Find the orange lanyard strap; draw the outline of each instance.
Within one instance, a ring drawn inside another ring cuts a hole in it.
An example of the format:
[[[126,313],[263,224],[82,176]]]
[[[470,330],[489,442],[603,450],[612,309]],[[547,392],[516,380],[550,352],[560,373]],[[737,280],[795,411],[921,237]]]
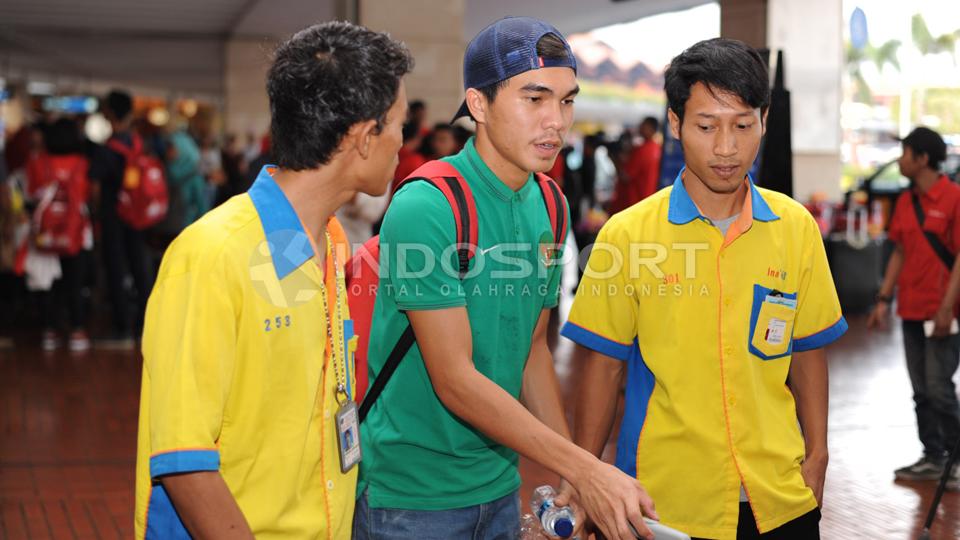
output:
[[[343,278],[343,270],[338,256],[342,242],[335,241],[335,236],[343,237],[342,229],[337,228],[337,224],[331,217],[325,229],[326,255],[324,266],[320,268],[322,273],[321,284],[322,303],[326,319],[327,336],[326,351],[334,368],[337,384],[337,399],[339,403],[341,394],[350,399],[350,383],[347,371],[345,345],[342,339],[337,341],[334,331],[338,324],[343,326],[342,309],[342,296],[339,284]],[[313,236],[307,228],[302,227],[310,243],[315,255],[314,262],[320,267],[320,251]],[[328,292],[332,290],[332,295]]]

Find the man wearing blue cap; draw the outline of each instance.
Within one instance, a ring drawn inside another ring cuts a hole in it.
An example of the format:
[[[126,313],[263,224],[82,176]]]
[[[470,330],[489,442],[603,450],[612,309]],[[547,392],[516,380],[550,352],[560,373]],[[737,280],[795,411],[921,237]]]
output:
[[[546,335],[549,310],[557,305],[561,266],[541,248],[554,237],[545,199],[540,196],[534,173],[552,168],[573,120],[573,100],[578,91],[575,57],[560,32],[546,23],[530,18],[505,18],[485,28],[468,45],[464,60],[465,101],[454,118],[468,115],[477,123],[477,133],[459,154],[444,159],[463,176],[474,198],[479,229],[478,244],[470,270],[461,281],[456,269],[456,224],[446,196],[428,182],[410,182],[397,192],[384,219],[380,237],[381,273],[370,338],[369,367],[373,381],[409,322],[417,338],[361,426],[364,448],[354,526],[355,539],[402,539],[517,538],[520,518],[518,452],[565,478],[558,503],[567,503],[575,497],[609,539],[632,539],[627,520],[640,532],[651,536],[641,514],[656,517],[652,502],[637,481],[571,443]],[[559,194],[554,209],[565,207]]]

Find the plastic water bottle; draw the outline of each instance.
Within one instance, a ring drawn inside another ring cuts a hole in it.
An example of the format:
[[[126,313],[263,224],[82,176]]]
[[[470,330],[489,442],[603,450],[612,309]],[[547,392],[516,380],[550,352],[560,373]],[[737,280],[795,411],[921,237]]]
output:
[[[521,521],[520,540],[549,540],[549,539],[544,532],[538,518],[528,512],[521,517]]]
[[[553,487],[546,484],[535,489],[531,498],[531,509],[534,515],[538,518],[543,529],[547,534],[563,538],[568,538],[573,534],[575,519],[572,509],[566,506],[558,507],[553,504],[557,495]]]

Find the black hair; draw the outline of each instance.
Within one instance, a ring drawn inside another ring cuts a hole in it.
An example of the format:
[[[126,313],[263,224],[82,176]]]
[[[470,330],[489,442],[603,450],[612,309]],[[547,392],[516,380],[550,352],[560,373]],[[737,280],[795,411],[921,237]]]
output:
[[[588,147],[594,149],[600,146],[604,143],[604,137],[600,134],[592,134],[584,137],[583,142],[584,148]]]
[[[665,90],[669,107],[678,117],[682,126],[685,105],[690,96],[691,88],[697,83],[703,83],[711,93],[728,92],[735,95],[752,108],[759,108],[762,115],[768,108],[770,99],[769,78],[767,68],[758,52],[741,41],[723,38],[715,38],[699,42],[684,51],[673,59],[665,72]]]
[[[943,139],[937,132],[925,127],[917,127],[901,140],[904,147],[909,147],[916,158],[924,155],[928,155],[928,162],[927,166],[935,171],[938,171],[942,162],[946,159],[946,145]]]
[[[538,56],[546,59],[558,60],[568,58],[569,54],[562,39],[558,36],[552,33],[547,33],[540,38],[537,43],[536,48]],[[508,79],[477,89],[480,93],[484,95],[489,103],[493,102],[500,90],[507,86],[509,79]],[[471,113],[470,117],[473,118]]]
[[[418,151],[422,155],[428,157],[434,155],[434,151],[433,144],[435,137],[438,132],[445,131],[449,132],[455,141],[459,142],[455,126],[447,123],[438,123],[433,126],[431,131],[424,137]]]
[[[412,70],[413,60],[406,46],[385,34],[346,22],[334,21],[315,25],[300,31],[279,46],[267,76],[267,91],[270,103],[272,154],[278,167],[296,171],[316,168],[329,162],[345,134],[358,122],[375,120],[377,132],[383,127],[387,112],[396,100],[401,78]]]
[[[419,99],[410,102],[409,105],[409,109],[408,109],[410,113],[415,113],[420,111],[426,108],[426,105],[424,101]]]
[[[68,118],[60,118],[51,124],[43,126],[41,130],[45,148],[50,154],[61,155],[81,153],[83,149],[83,140],[80,134],[79,127],[76,121]]]
[[[658,131],[660,124],[659,120],[656,117],[648,116],[641,121],[640,126],[641,127],[645,125],[650,125],[654,131]]]
[[[415,138],[419,134],[420,130],[420,126],[416,122],[412,121],[405,122],[402,127],[402,139],[404,143],[406,143]]]
[[[111,113],[114,119],[118,121],[122,121],[126,119],[132,111],[133,105],[133,101],[131,96],[128,92],[121,90],[112,90],[105,98],[102,107]]]

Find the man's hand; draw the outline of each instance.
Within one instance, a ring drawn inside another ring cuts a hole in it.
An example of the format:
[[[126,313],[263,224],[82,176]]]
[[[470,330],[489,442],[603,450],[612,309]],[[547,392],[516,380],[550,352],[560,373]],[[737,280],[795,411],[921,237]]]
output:
[[[658,521],[653,501],[637,480],[628,476],[611,465],[597,460],[578,481],[577,489],[581,505],[594,523],[608,540],[631,540],[635,538],[628,525],[628,521],[642,537],[653,540],[654,536],[643,520],[644,515]]]
[[[952,306],[941,307],[938,310],[934,318],[934,325],[933,336],[938,337],[944,337],[949,336],[954,317]]]
[[[574,514],[575,527],[572,536],[574,538],[580,537],[583,532],[587,522],[587,516],[579,502],[579,497],[576,491],[570,483],[565,480],[561,480],[559,491],[554,503],[557,507],[568,506],[573,510]]]
[[[472,337],[466,307],[407,312],[418,341],[433,388],[442,404],[462,420],[490,438],[549,468],[563,478],[567,478],[579,494],[580,505],[610,540],[634,540],[628,526],[628,519],[639,532],[652,539],[652,534],[643,522],[643,513],[656,519],[653,502],[637,481],[610,465],[602,462],[590,452],[578,447],[556,430],[565,431],[558,391],[537,392],[557,385],[548,352],[542,342],[536,346],[540,351],[530,357],[524,375],[522,397],[529,410],[501,387],[477,371],[472,361]],[[540,421],[536,415],[547,418],[554,429]],[[531,369],[541,369],[544,376],[534,375]]]
[[[889,330],[890,314],[890,305],[886,302],[877,302],[870,314],[867,323],[868,329],[877,329],[885,331]]]
[[[225,539],[254,540],[254,536],[232,494],[218,471],[199,471],[160,477],[159,481],[166,491],[180,519],[193,539]]]
[[[824,455],[815,455],[807,456],[801,467],[801,473],[807,486],[813,491],[818,504],[822,509],[823,503],[823,491],[828,460],[828,456]]]
[[[891,299],[895,290],[895,286],[899,278],[903,265],[904,258],[902,245],[897,243],[888,261],[883,280],[878,292],[878,298],[882,298]],[[889,325],[890,303],[885,301],[878,301],[870,315],[868,322],[868,329],[878,328],[885,331],[889,329]]]

